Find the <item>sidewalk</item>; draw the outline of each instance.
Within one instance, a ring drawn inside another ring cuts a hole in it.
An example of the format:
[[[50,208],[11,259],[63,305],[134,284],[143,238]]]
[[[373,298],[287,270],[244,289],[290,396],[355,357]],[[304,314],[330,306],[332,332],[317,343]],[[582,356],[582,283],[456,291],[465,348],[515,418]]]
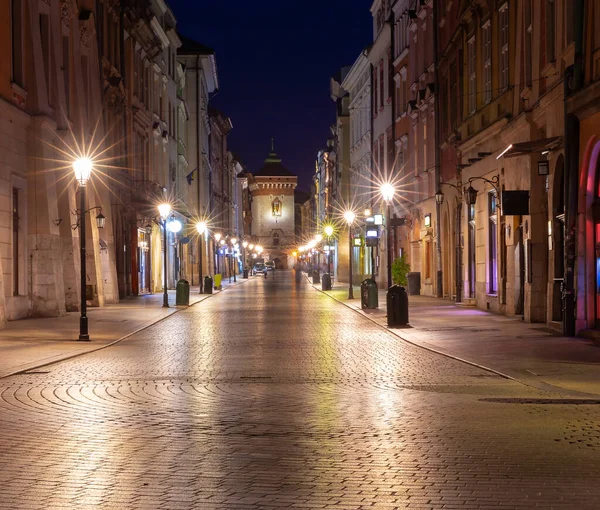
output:
[[[538,388],[549,390],[561,389],[566,391],[600,395],[600,347],[588,339],[560,337],[544,324],[530,324],[520,319],[495,314],[474,308],[456,305],[452,301],[422,296],[409,296],[409,327],[389,330],[411,343],[483,366]],[[348,284],[335,282],[332,290],[325,293],[387,328],[386,301],[386,290],[379,290],[379,308],[374,310],[361,310],[360,287],[353,287],[355,300],[348,300]],[[321,285],[315,285],[316,290],[321,290]]]
[[[7,322],[6,328],[0,330],[0,378],[97,350],[108,346],[156,323],[186,307],[175,307],[175,290],[168,290],[170,308],[162,308],[163,294],[152,294],[127,298],[118,303],[99,308],[88,308],[90,342],[78,342],[80,312],[69,312],[66,316],[49,318],[33,318]],[[212,296],[198,293],[198,286],[190,287],[190,307]],[[228,283],[227,278],[223,283],[223,291],[213,291],[213,295],[224,291],[229,287],[246,282],[242,278],[238,278],[237,283]]]

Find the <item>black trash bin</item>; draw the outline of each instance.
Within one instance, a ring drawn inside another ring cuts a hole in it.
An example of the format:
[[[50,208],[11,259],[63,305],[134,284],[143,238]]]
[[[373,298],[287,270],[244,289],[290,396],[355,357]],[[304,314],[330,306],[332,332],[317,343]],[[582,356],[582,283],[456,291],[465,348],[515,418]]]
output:
[[[188,306],[189,304],[190,289],[188,280],[182,280],[177,281],[176,288],[176,306]]]
[[[376,283],[372,278],[368,278],[363,280],[361,284],[361,309],[376,309],[378,306],[378,292]]]
[[[388,327],[392,328],[406,326],[408,323],[408,295],[404,287],[397,285],[393,285],[388,290],[386,298],[387,303],[387,319]]]
[[[324,273],[321,278],[322,290],[325,291],[331,290],[332,286],[331,279],[331,275],[328,273]]]
[[[243,272],[243,277],[244,279],[248,279],[248,275],[249,273],[248,269],[244,269]]]
[[[318,270],[313,270],[312,274],[313,284],[317,284],[320,283],[320,274]]]
[[[213,292],[213,280],[210,276],[206,276],[204,279],[204,294],[212,294]]]

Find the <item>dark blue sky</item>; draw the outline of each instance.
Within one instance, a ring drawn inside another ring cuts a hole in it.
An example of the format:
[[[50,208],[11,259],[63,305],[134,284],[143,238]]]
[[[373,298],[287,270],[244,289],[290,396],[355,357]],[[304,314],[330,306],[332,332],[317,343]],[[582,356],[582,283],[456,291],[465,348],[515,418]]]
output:
[[[329,79],[340,67],[353,64],[361,50],[372,41],[370,0],[303,0],[297,3],[286,0],[233,1],[215,0],[169,0],[178,21],[178,28],[183,34],[215,49],[221,89],[211,103],[231,118],[234,128],[230,136],[230,149],[238,154],[250,171],[257,171],[270,150],[270,137],[275,136],[275,147],[286,167],[300,177],[300,188],[307,190],[314,167],[317,151],[324,146],[335,118],[335,106],[329,95]]]

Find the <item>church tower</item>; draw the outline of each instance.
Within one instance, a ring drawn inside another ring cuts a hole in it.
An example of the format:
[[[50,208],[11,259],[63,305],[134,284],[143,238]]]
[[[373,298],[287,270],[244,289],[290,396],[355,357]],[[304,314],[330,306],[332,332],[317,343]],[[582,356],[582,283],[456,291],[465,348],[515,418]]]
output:
[[[274,150],[274,143],[272,138],[271,145],[271,151],[266,159],[262,168],[254,174],[249,183],[249,187],[252,198],[252,221],[251,234],[255,243],[262,246],[264,250],[263,255],[266,260],[273,260],[280,269],[288,266],[288,258],[294,249],[295,243],[294,192],[297,185],[297,177],[284,167],[281,159]]]

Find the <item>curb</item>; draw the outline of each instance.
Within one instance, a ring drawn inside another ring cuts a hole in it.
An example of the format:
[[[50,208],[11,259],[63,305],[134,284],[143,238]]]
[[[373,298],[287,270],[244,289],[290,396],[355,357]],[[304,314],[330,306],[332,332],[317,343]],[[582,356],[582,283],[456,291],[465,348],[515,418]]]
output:
[[[207,295],[184,308],[180,307],[176,308],[173,312],[155,321],[145,325],[117,339],[112,341],[105,345],[100,346],[81,352],[76,353],[46,362],[38,364],[22,369],[0,376],[0,379],[5,379],[16,375],[20,375],[33,370],[50,366],[59,363],[70,360],[105,349],[123,341],[130,337],[135,335],[173,316],[178,313],[194,306],[218,294],[207,294]]]
[[[325,295],[380,327],[388,332],[393,334],[403,341],[414,346],[466,364],[494,374],[505,379],[510,380],[528,387],[547,392],[557,392],[571,396],[584,397],[597,397],[597,394],[568,389],[553,385],[542,381],[538,382],[528,381],[515,377],[509,375],[481,364],[461,358],[455,355],[420,344],[403,337],[400,333],[381,324],[359,310],[347,304],[343,301],[331,295],[315,286],[307,275],[307,279],[310,285],[317,291]]]
[[[318,288],[309,281],[309,284],[316,290],[332,299],[342,305],[358,314],[365,319],[375,324],[388,332],[393,334],[405,342],[411,345],[446,357],[469,365],[492,373],[506,379],[525,384],[518,380],[508,375],[491,368],[459,357],[436,349],[419,344],[406,338],[396,331],[385,326],[363,313],[359,310],[347,304],[343,301]]]

